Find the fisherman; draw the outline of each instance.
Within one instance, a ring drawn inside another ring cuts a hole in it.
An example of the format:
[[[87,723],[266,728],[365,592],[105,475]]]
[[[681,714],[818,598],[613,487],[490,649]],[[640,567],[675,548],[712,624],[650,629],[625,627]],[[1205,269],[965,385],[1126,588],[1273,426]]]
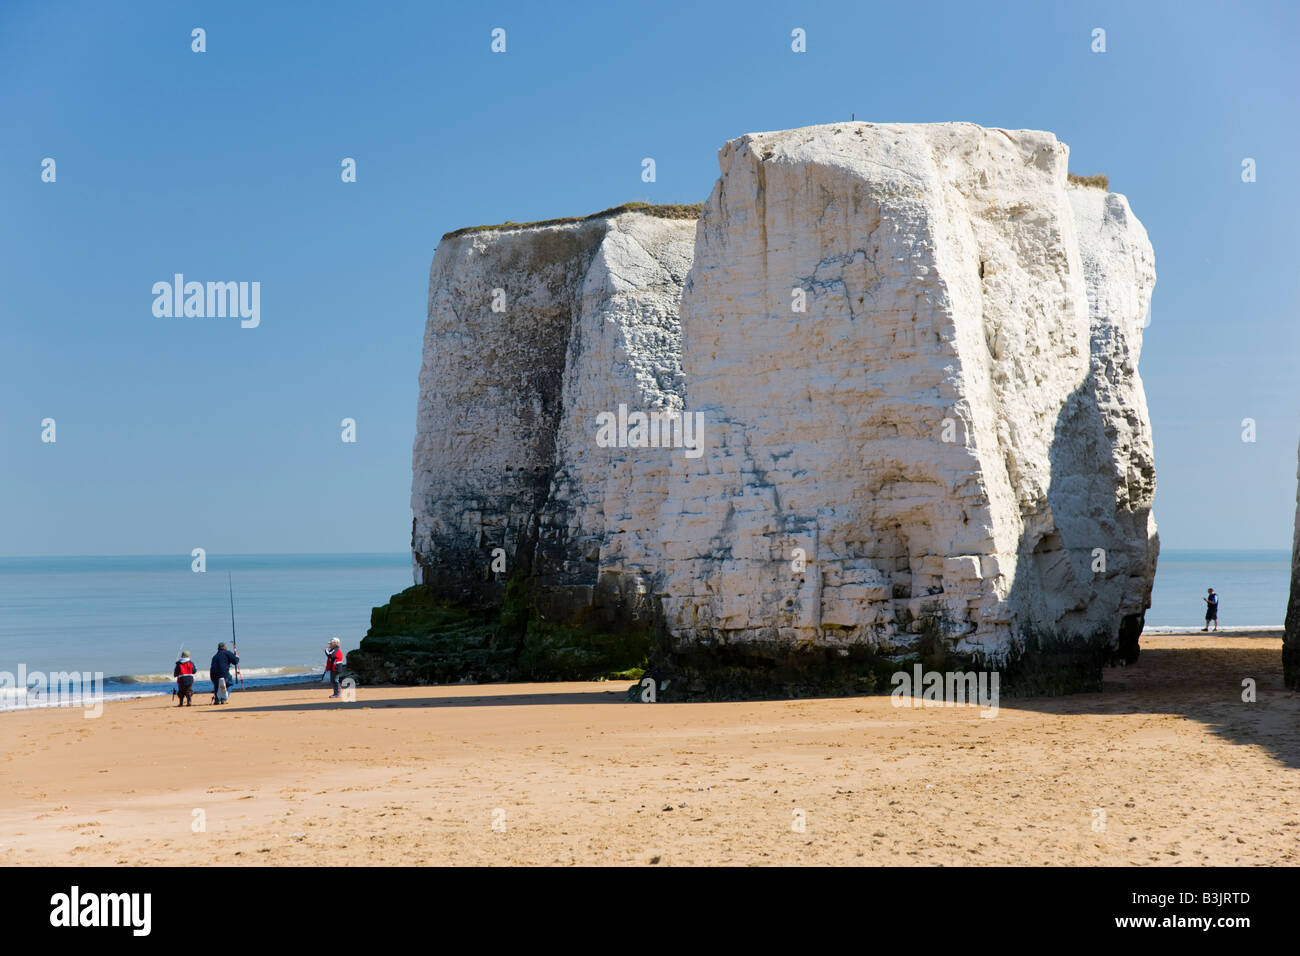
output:
[[[226,643],[220,642],[216,653],[212,659],[210,667],[210,676],[214,690],[213,703],[218,704],[228,702],[228,690],[231,685],[230,666],[240,664],[240,659],[228,649]]]
[[[196,670],[188,652],[182,650],[174,668],[174,676],[177,682],[178,706],[192,706],[193,686]]]
[[[326,654],[325,673],[330,675],[333,689],[330,699],[341,697],[341,675],[344,659],[340,639],[332,638],[325,650]]]

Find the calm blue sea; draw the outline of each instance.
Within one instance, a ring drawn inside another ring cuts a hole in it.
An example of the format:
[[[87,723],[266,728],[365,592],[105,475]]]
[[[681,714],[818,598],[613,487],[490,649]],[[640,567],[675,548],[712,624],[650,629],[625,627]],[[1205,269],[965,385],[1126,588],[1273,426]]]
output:
[[[345,652],[356,647],[368,628],[371,608],[413,583],[409,553],[390,554],[208,555],[205,573],[194,573],[189,555],[92,557],[0,558],[0,671],[16,674],[20,665],[30,672],[103,672],[106,699],[158,692],[171,694],[173,665],[181,649],[189,651],[199,672],[195,693],[211,693],[206,674],[218,642],[231,639],[231,612],[227,573],[233,583],[235,624],[244,682],[261,683],[321,672],[328,638],[339,636]],[[0,701],[13,707],[22,701]]]
[[[170,692],[172,666],[182,647],[190,652],[202,678],[218,642],[231,638],[227,572],[234,585],[236,631],[245,682],[259,683],[320,673],[327,639],[338,635],[346,652],[356,647],[368,627],[370,610],[413,581],[408,553],[384,554],[208,556],[206,573],[193,573],[188,555],[149,557],[0,558],[0,671],[17,674],[20,664],[29,672],[103,672],[106,698]],[[1220,627],[1282,625],[1290,581],[1290,554],[1285,551],[1164,551],[1160,560],[1147,627],[1202,626],[1205,588],[1214,587],[1220,596]],[[207,680],[195,683],[199,693],[211,692]],[[21,700],[7,699],[0,706],[21,706]]]
[[[1268,626],[1281,627],[1284,620],[1290,585],[1290,552],[1285,550],[1233,551],[1199,550],[1169,550],[1160,553],[1151,607],[1146,616],[1147,627],[1204,626],[1204,598],[1207,588],[1213,587],[1220,598],[1219,627]]]

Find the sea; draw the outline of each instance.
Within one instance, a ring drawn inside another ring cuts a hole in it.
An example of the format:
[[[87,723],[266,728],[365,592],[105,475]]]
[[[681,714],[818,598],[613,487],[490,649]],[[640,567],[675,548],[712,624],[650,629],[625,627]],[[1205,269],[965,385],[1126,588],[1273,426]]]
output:
[[[412,584],[411,555],[403,552],[390,554],[207,555],[206,571],[194,572],[189,555],[156,556],[0,558],[0,710],[58,704],[30,675],[64,673],[101,674],[103,700],[171,694],[173,665],[182,650],[188,650],[197,668],[196,696],[212,693],[206,673],[219,641],[232,641],[232,591],[234,640],[245,685],[320,680],[327,640],[338,636],[346,653],[357,646],[368,628],[371,609]],[[1168,550],[1161,553],[1146,627],[1149,633],[1203,627],[1205,591],[1212,586],[1220,596],[1220,628],[1281,627],[1289,594],[1290,554],[1286,551]]]
[[[206,555],[206,570],[195,572],[190,555],[0,558],[0,710],[59,704],[52,682],[43,694],[39,676],[59,673],[102,674],[102,700],[171,694],[173,665],[184,649],[196,665],[195,702],[213,690],[206,674],[219,642],[232,643],[232,622],[244,685],[321,680],[328,640],[338,636],[345,651],[355,649],[368,629],[371,610],[413,583],[410,552],[388,554],[304,554]]]
[[[1162,550],[1159,557],[1151,604],[1145,619],[1145,630],[1157,632],[1204,627],[1206,589],[1213,588],[1219,598],[1219,628],[1282,628],[1289,596],[1292,554],[1287,550]]]

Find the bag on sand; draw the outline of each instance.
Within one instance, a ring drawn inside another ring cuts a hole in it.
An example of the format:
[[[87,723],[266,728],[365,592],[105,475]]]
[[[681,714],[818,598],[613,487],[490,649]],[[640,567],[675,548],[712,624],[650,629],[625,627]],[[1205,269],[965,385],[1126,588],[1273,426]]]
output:
[[[214,696],[219,703],[223,703],[228,700],[229,695],[225,678],[219,678],[214,692]]]

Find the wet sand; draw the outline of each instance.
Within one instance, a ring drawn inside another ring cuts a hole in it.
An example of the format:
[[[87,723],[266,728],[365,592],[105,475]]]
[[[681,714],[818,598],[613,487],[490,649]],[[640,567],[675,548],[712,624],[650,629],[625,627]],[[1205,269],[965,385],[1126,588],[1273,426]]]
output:
[[[1280,632],[1206,634],[1144,636],[1137,664],[1107,671],[1105,692],[1059,698],[1003,699],[995,718],[982,718],[978,707],[900,708],[888,696],[770,702],[652,705],[626,702],[627,682],[358,689],[354,703],[329,702],[325,685],[242,692],[228,705],[176,709],[169,697],[110,703],[96,720],[72,709],[0,714],[0,864],[548,864],[1208,865],[1300,863],[1300,696],[1281,685]],[[1242,702],[1243,677],[1257,682],[1257,702]]]

